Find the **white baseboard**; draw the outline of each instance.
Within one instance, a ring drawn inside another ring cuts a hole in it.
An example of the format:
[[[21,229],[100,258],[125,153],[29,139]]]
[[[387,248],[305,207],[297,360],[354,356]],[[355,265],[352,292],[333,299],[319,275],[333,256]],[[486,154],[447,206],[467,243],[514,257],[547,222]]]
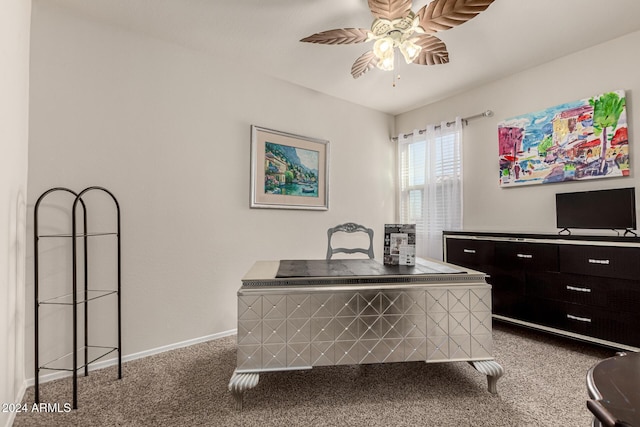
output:
[[[16,400],[15,403],[17,403],[21,402],[24,397],[27,387],[27,381],[25,380],[22,385],[16,396]],[[13,425],[17,412],[13,411],[10,411],[9,414],[8,421],[7,419],[6,427],[10,427]]]
[[[122,356],[122,363],[161,353],[168,351],[218,339],[236,334],[238,330],[234,329],[206,336],[180,342],[128,355]],[[40,376],[39,383],[41,384],[58,379],[72,376],[72,372],[64,371],[57,372]],[[102,369],[111,366],[117,365],[117,358],[113,358],[107,360],[94,362],[89,367],[90,371]],[[26,381],[20,398],[20,402],[27,388],[35,385],[35,378],[31,378]]]

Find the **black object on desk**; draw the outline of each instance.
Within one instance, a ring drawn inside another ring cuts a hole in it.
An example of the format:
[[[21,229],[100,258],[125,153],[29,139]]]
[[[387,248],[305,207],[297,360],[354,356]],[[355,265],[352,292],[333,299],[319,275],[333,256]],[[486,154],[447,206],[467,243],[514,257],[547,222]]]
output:
[[[587,386],[590,399],[587,403],[587,407],[594,414],[594,426],[640,426],[640,353],[618,353],[618,355],[599,362],[588,371],[587,378]]]

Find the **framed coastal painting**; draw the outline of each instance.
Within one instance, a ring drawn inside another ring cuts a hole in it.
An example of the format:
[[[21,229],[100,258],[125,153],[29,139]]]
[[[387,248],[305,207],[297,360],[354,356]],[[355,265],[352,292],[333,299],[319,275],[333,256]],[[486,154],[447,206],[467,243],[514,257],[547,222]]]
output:
[[[251,208],[305,209],[312,210],[328,210],[328,201],[329,141],[297,135],[251,125]]]
[[[629,159],[629,148],[625,91],[617,90],[504,120],[498,124],[499,162],[499,184],[503,187],[616,177],[629,176],[630,170]]]

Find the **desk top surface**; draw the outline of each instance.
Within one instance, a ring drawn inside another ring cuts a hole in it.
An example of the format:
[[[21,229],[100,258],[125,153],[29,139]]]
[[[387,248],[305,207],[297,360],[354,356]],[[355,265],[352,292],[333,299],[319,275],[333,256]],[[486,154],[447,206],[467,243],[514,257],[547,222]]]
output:
[[[334,260],[280,260],[276,278],[310,277],[340,277],[363,276],[395,276],[434,274],[464,274],[465,271],[452,265],[433,262],[424,262],[415,266],[393,265],[385,265],[371,259],[336,259]]]
[[[421,260],[414,266],[394,266],[384,265],[374,260],[364,259],[343,259],[341,260],[303,260],[259,261],[255,263],[242,280],[244,287],[269,287],[359,285],[394,284],[420,284],[450,282],[462,283],[477,282],[485,283],[485,274],[450,264],[433,260]]]

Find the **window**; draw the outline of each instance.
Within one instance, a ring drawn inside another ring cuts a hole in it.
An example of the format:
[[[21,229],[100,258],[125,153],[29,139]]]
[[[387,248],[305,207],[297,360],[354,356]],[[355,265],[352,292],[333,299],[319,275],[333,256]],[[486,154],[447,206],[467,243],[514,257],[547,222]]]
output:
[[[416,132],[409,138],[399,137],[399,211],[401,223],[415,223],[417,236],[416,255],[429,258],[442,259],[442,230],[458,230],[462,228],[462,167],[461,150],[462,128],[461,120],[457,119],[455,126],[444,123],[438,127],[431,125],[423,136]]]

